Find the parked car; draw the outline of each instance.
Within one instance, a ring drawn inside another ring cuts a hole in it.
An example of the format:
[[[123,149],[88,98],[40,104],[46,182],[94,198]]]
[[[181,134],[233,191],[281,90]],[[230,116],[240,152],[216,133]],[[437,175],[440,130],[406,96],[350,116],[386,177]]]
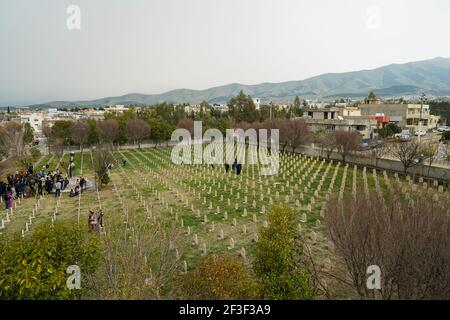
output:
[[[375,149],[380,147],[383,146],[384,142],[383,140],[364,140],[361,146],[361,151],[365,151]]]
[[[439,132],[445,132],[450,131],[450,127],[448,126],[440,126],[442,127],[438,127],[437,130]]]
[[[399,140],[402,141],[409,141],[411,138],[412,137],[408,134],[402,134],[399,136]]]
[[[428,131],[422,130],[417,131],[415,132],[415,136],[420,136],[418,137],[426,136],[427,132]]]

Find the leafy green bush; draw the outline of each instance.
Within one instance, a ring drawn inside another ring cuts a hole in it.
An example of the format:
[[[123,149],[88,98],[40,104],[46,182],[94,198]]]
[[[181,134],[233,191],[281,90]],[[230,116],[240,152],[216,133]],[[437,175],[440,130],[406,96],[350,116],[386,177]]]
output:
[[[203,259],[198,267],[188,275],[184,284],[183,289],[184,294],[190,299],[215,300],[231,300],[253,299],[257,297],[257,285],[246,270],[244,265],[237,258],[226,255],[212,255]]]
[[[395,134],[401,133],[401,131],[402,131],[400,127],[393,123],[389,123],[384,127],[378,130],[379,135],[383,138],[386,138],[394,135]]]
[[[308,264],[304,258],[302,244],[297,234],[296,227],[296,214],[292,209],[281,207],[275,207],[268,215],[269,226],[266,228],[261,228],[259,232],[259,240],[256,246],[256,255],[253,267],[259,282],[262,295],[264,299],[314,299],[316,295],[316,290],[313,277],[309,269]]]
[[[442,134],[442,138],[447,141],[450,141],[450,131],[447,131]]]
[[[24,238],[17,234],[10,238],[0,240],[0,299],[72,299],[79,298],[83,291],[87,289],[83,281],[83,277],[92,274],[96,269],[99,263],[101,255],[100,242],[95,235],[89,235],[77,228],[63,224],[56,224],[53,228],[49,225],[38,225],[31,235]],[[66,272],[69,265],[78,265],[81,271],[81,290],[68,290],[66,283],[69,276]]]
[[[34,161],[36,161],[41,157],[41,153],[39,149],[35,147],[36,148],[32,148],[30,152],[31,156]]]

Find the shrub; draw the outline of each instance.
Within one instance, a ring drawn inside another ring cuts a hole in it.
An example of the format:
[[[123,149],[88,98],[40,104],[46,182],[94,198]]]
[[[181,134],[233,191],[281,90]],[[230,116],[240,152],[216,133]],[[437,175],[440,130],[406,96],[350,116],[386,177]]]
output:
[[[109,150],[103,146],[99,146],[93,154],[93,162],[94,170],[96,174],[96,180],[98,188],[100,189],[104,186],[108,185],[110,181],[109,173],[109,169],[114,160]]]
[[[185,293],[189,299],[214,300],[232,300],[253,299],[257,297],[257,285],[246,270],[244,265],[237,258],[226,255],[213,255],[205,258],[200,262],[199,266],[188,275],[183,287]]]
[[[33,233],[23,239],[17,234],[10,238],[5,238],[0,241],[0,288],[0,299],[73,299],[81,296],[82,292],[87,289],[83,285],[83,277],[93,273],[100,261],[101,253],[99,240],[94,236],[86,234],[79,229],[63,224],[56,224],[53,228],[48,225],[37,226]],[[68,290],[66,283],[69,274],[65,272],[69,265],[76,265],[80,267],[81,273],[81,290]]]
[[[450,141],[450,131],[447,131],[442,134],[442,138],[446,141]]]
[[[361,298],[404,299],[450,299],[450,225],[448,199],[443,196],[439,199],[432,195],[433,191],[421,191],[408,198],[393,188],[385,200],[375,193],[371,193],[366,196],[349,197],[341,201],[334,199],[327,205],[326,217],[331,238],[335,245],[338,253],[346,263],[349,277],[353,287]],[[366,285],[367,277],[367,268],[373,264],[381,268],[381,290],[369,290]]]
[[[39,149],[37,148],[32,148],[30,154],[31,152],[31,156],[34,161],[36,161],[41,157],[41,153]]]
[[[304,257],[302,244],[296,230],[296,214],[292,209],[280,207],[275,207],[268,215],[269,227],[260,229],[259,234],[259,240],[256,246],[256,255],[254,263],[254,269],[259,282],[262,295],[264,299],[314,299],[316,295],[316,290],[313,277],[309,269],[309,266]]]

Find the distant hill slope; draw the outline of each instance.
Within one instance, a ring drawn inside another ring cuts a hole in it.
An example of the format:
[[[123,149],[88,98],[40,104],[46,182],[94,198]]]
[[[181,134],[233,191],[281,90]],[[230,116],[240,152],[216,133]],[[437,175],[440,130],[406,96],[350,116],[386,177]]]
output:
[[[143,94],[129,94],[117,97],[111,97],[89,101],[58,101],[35,105],[29,107],[71,107],[102,106],[120,104],[140,104],[151,105],[163,101],[177,103],[197,103],[205,100],[211,103],[228,101],[231,97],[237,95],[242,90],[254,97],[258,97],[265,101],[291,100],[297,95],[303,98],[314,98],[365,97],[371,89],[379,96],[402,96],[414,95],[421,91],[438,96],[450,95],[450,58],[436,58],[429,60],[400,64],[394,64],[371,70],[366,70],[344,73],[326,74],[299,81],[292,81],[280,83],[264,83],[255,85],[231,84],[200,90],[179,89],[160,94],[149,95]]]

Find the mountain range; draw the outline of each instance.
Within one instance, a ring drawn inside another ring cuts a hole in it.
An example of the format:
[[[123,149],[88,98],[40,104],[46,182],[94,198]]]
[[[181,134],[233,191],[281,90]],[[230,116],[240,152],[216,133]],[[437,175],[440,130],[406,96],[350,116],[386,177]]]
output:
[[[263,101],[291,101],[297,96],[302,98],[331,100],[337,98],[361,98],[367,96],[369,91],[374,91],[376,95],[384,97],[415,96],[422,92],[435,96],[450,96],[450,58],[437,57],[433,59],[402,64],[392,64],[375,69],[341,73],[328,73],[303,80],[278,83],[265,83],[254,85],[248,85],[235,83],[202,90],[179,89],[160,94],[140,94],[136,93],[87,101],[57,101],[33,105],[28,107],[35,108],[66,107],[96,107],[114,105],[128,105],[132,104],[143,105],[152,105],[160,102],[183,103],[198,103],[205,100],[211,103],[220,103],[228,101],[231,97],[237,95],[242,90],[253,97],[257,97]]]

